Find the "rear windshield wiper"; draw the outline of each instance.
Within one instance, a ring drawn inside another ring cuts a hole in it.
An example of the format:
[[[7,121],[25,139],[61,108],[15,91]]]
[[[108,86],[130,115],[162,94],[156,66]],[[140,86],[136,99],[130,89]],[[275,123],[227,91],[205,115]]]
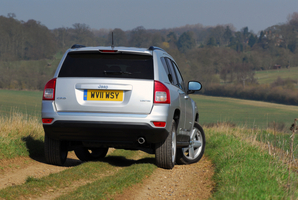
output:
[[[129,72],[117,71],[104,71],[104,74],[109,75],[119,75],[126,74],[130,75],[133,73]]]

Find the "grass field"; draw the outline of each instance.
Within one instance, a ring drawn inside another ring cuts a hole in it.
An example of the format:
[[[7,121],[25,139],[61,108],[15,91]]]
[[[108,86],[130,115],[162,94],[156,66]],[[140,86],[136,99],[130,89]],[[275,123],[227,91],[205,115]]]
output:
[[[246,125],[249,127],[256,126],[260,128],[267,128],[269,123],[274,121],[280,123],[285,123],[285,125],[289,127],[293,122],[294,118],[298,118],[298,107],[264,102],[221,97],[215,97],[200,95],[192,95],[192,97],[197,103],[200,115],[200,123],[203,124],[229,121],[239,125]],[[9,116],[12,111],[18,111],[22,113],[40,118],[41,106],[42,92],[38,91],[22,91],[0,90],[0,116]]]
[[[256,71],[255,73],[255,77],[261,85],[262,84],[269,84],[273,82],[279,77],[284,78],[282,79],[290,78],[296,80],[298,79],[298,67],[291,67],[293,68],[285,69],[274,70]]]
[[[257,80],[259,84],[270,84],[275,81],[278,77],[282,77],[280,78],[285,79],[289,78],[294,80],[298,80],[298,67],[291,67],[293,68],[285,69],[273,70],[255,71],[255,77]],[[222,79],[221,82],[223,84],[232,84],[230,83],[224,83],[224,82]],[[217,76],[220,79],[219,73]],[[295,87],[298,88],[298,85]]]
[[[11,111],[16,111],[32,116],[40,117],[41,113],[40,114],[41,110],[42,92],[40,91],[25,91],[5,90],[0,90],[0,115],[3,116],[8,116],[13,112]]]
[[[285,127],[290,127],[290,124],[292,124],[295,118],[298,118],[298,106],[293,106],[270,103],[258,101],[254,101],[231,98],[221,97],[217,97],[198,95],[192,95],[192,97],[196,102],[199,110],[200,116],[200,123],[203,124],[215,122],[224,122],[229,121],[234,123],[237,125],[246,125],[249,127],[256,126],[260,128],[267,128],[269,123],[274,121],[278,123],[285,123]]]

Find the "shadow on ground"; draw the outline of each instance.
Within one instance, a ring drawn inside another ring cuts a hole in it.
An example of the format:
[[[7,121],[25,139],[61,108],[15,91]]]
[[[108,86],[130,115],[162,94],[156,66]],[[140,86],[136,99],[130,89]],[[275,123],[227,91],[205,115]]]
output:
[[[144,158],[137,160],[128,159],[123,156],[108,156],[101,160],[101,162],[105,162],[110,164],[111,165],[118,167],[128,167],[134,164],[154,164],[155,166],[155,159],[153,158]]]
[[[22,141],[26,143],[26,145],[29,155],[29,157],[36,161],[43,163],[47,163],[45,162],[44,151],[44,141],[41,139],[36,139],[31,136],[27,136],[22,138]],[[155,164],[155,159],[153,158],[145,158],[138,160],[136,160],[128,159],[123,156],[108,156],[103,159],[99,161],[104,162],[111,164],[110,165],[121,167],[126,167],[130,166],[134,164],[145,164],[143,163]],[[67,167],[77,166],[83,162],[78,159],[74,159],[68,157],[65,164],[62,166]]]
[[[36,158],[37,157],[42,157],[44,154],[44,142],[40,139],[36,139],[31,136],[27,136],[22,138],[22,141],[25,142],[29,155],[32,159]]]
[[[26,145],[29,155],[29,157],[36,161],[47,164],[45,160],[44,153],[44,141],[41,139],[36,139],[31,136],[27,136],[22,138],[22,141],[26,143]],[[80,160],[71,158],[67,158],[67,159],[64,165],[62,166],[67,167],[71,167],[76,166],[82,163]]]

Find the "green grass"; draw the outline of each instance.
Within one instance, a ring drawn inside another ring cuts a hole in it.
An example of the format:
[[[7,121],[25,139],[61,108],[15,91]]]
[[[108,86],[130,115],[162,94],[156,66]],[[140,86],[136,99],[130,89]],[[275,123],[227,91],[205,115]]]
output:
[[[37,138],[31,136],[23,137],[15,139],[11,139],[9,142],[7,139],[0,136],[0,160],[3,159],[10,159],[21,156],[26,156],[37,157],[44,156],[44,144],[43,140],[44,140],[43,136],[41,136]]]
[[[8,159],[20,156],[39,156],[43,155],[43,139],[44,133],[40,118],[34,116],[30,116],[20,113],[15,112],[11,112],[11,116],[0,116],[0,159]]]
[[[40,91],[27,91],[5,90],[0,90],[0,116],[10,116],[13,112],[14,111],[20,112],[26,114],[30,116],[35,116],[40,118],[41,114],[41,110],[42,92]]]
[[[261,85],[262,84],[269,84],[273,82],[279,77],[280,77],[283,79],[290,78],[296,80],[298,79],[298,67],[291,67],[293,68],[285,69],[274,70],[256,71],[255,73],[255,77]]]
[[[62,196],[56,199],[62,200],[75,199],[105,199],[109,198],[118,193],[121,193],[124,189],[134,185],[141,182],[146,176],[150,176],[156,168],[156,166],[152,164],[146,163],[142,163],[140,164],[134,164],[121,170],[117,173],[112,176],[103,178],[94,182],[88,184],[80,187],[75,191]]]
[[[239,99],[222,97],[216,97],[200,95],[192,95],[191,97],[196,101],[198,108],[200,116],[199,123],[204,124],[215,122],[224,122],[229,121],[241,126],[245,125],[249,127],[255,126],[261,128],[267,128],[268,124],[273,121],[281,123],[285,123],[285,126],[289,128],[293,122],[295,118],[298,118],[298,106],[293,106],[256,101],[244,100]]]
[[[231,129],[227,132],[221,131],[219,127],[218,129],[205,129],[207,141],[206,150],[206,155],[210,157],[215,166],[215,172],[214,179],[216,183],[215,193],[213,195],[212,199],[286,199],[293,195],[295,200],[298,196],[297,189],[298,177],[296,173],[292,172],[291,175],[291,183],[292,189],[288,195],[286,187],[288,176],[287,166],[271,156],[267,153],[262,151],[257,147],[238,138],[235,133],[236,130]]]

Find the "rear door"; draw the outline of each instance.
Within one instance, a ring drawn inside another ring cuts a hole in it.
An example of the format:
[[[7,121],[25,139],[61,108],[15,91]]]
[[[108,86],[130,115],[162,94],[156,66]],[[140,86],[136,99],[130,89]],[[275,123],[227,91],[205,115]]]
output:
[[[193,118],[194,114],[193,112],[191,99],[188,95],[186,91],[187,91],[186,87],[185,86],[184,81],[180,72],[177,66],[173,61],[172,63],[173,65],[176,73],[179,86],[181,90],[180,89],[180,93],[183,98],[181,98],[181,102],[182,100],[184,105],[185,118],[184,127],[186,131],[186,132],[190,132],[192,130],[193,124],[192,124],[194,120]]]
[[[153,104],[154,75],[153,70],[153,59],[151,55],[143,55],[123,53],[109,53],[89,52],[69,52],[59,72],[56,84],[56,95],[55,104],[58,112],[100,112],[123,113],[142,113],[147,114],[151,111]]]
[[[185,94],[184,89],[184,85],[181,84],[181,80],[179,79],[183,79],[179,76],[179,78],[177,77],[177,73],[175,69],[175,63],[169,58],[165,58],[165,60],[169,69],[170,78],[169,78],[171,82],[174,87],[174,91],[178,93],[179,94],[179,98],[180,116],[179,123],[177,126],[177,131],[178,129],[177,136],[177,141],[183,141],[188,139],[189,138],[183,136],[186,135],[186,130],[185,125],[186,121],[185,104],[185,98],[184,100]]]

